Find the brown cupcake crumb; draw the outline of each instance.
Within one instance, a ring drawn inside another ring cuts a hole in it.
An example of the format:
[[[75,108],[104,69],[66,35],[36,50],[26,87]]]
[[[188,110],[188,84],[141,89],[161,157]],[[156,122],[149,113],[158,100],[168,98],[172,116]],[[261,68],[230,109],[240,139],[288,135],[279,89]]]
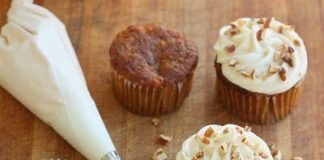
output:
[[[248,126],[245,126],[244,130],[247,132],[251,132],[252,131],[252,127]]]
[[[271,152],[271,154],[274,159],[275,160],[281,160],[282,158],[282,156],[280,150],[277,149],[275,145],[269,145],[269,148]]]
[[[153,118],[152,120],[152,124],[156,126],[159,126],[161,122],[161,120],[157,118]]]

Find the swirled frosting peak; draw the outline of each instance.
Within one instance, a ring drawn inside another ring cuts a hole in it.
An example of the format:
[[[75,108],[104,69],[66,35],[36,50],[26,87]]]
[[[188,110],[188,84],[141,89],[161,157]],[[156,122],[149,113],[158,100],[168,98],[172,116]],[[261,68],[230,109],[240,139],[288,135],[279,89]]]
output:
[[[203,128],[196,134],[191,136],[184,142],[182,146],[182,150],[177,154],[177,160],[273,160],[270,150],[266,143],[260,138],[253,133],[249,127],[243,128],[236,125],[229,124],[224,126],[214,125],[210,125]]]
[[[271,95],[287,91],[305,76],[307,68],[307,53],[303,42],[299,35],[295,32],[293,27],[284,24],[272,18],[241,18],[222,28],[219,33],[219,38],[214,47],[217,55],[217,63],[221,64],[222,68],[222,74],[231,82],[249,91]]]

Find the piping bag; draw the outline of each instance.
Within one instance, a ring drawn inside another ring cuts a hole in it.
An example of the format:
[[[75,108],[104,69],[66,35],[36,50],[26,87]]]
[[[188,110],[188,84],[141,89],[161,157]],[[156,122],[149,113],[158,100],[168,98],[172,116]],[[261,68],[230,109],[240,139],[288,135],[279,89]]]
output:
[[[115,148],[93,100],[88,90],[84,76],[74,50],[63,23],[53,14],[43,7],[33,4],[33,0],[13,0],[10,8],[8,12],[8,22],[2,28],[0,38],[0,85],[18,100],[34,114],[43,121],[50,126],[62,137],[78,151],[88,159],[93,160],[120,160]]]

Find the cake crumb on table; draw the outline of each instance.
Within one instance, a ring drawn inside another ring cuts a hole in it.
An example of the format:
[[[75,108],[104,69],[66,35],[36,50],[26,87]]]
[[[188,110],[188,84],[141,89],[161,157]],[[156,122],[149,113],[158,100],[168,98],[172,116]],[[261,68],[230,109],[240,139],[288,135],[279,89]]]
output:
[[[152,121],[153,125],[158,126],[160,125],[161,121],[159,118],[153,118]]]

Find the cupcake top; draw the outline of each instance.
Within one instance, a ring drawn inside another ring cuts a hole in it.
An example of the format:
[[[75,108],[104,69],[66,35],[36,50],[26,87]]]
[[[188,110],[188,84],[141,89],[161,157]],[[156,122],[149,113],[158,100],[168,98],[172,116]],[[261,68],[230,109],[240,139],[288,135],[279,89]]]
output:
[[[177,154],[177,160],[273,160],[270,150],[266,143],[260,138],[251,132],[251,128],[247,127],[245,128],[235,125],[229,124],[224,126],[214,125],[210,125],[203,128],[196,134],[190,137],[184,142],[182,146],[182,150]]]
[[[139,25],[131,26],[119,33],[117,35],[113,41],[110,48],[110,61],[113,68],[115,70],[120,74],[124,76],[128,79],[142,84],[157,87],[164,84],[180,82],[186,79],[192,72],[197,65],[198,57],[198,50],[195,44],[183,34],[160,24],[147,24],[145,25]]]
[[[284,24],[272,18],[241,18],[222,28],[219,33],[219,38],[214,47],[217,55],[217,63],[222,64],[222,74],[231,82],[249,91],[271,95],[283,92],[290,89],[292,87],[305,76],[307,68],[307,53],[303,41],[295,31],[293,27]]]

